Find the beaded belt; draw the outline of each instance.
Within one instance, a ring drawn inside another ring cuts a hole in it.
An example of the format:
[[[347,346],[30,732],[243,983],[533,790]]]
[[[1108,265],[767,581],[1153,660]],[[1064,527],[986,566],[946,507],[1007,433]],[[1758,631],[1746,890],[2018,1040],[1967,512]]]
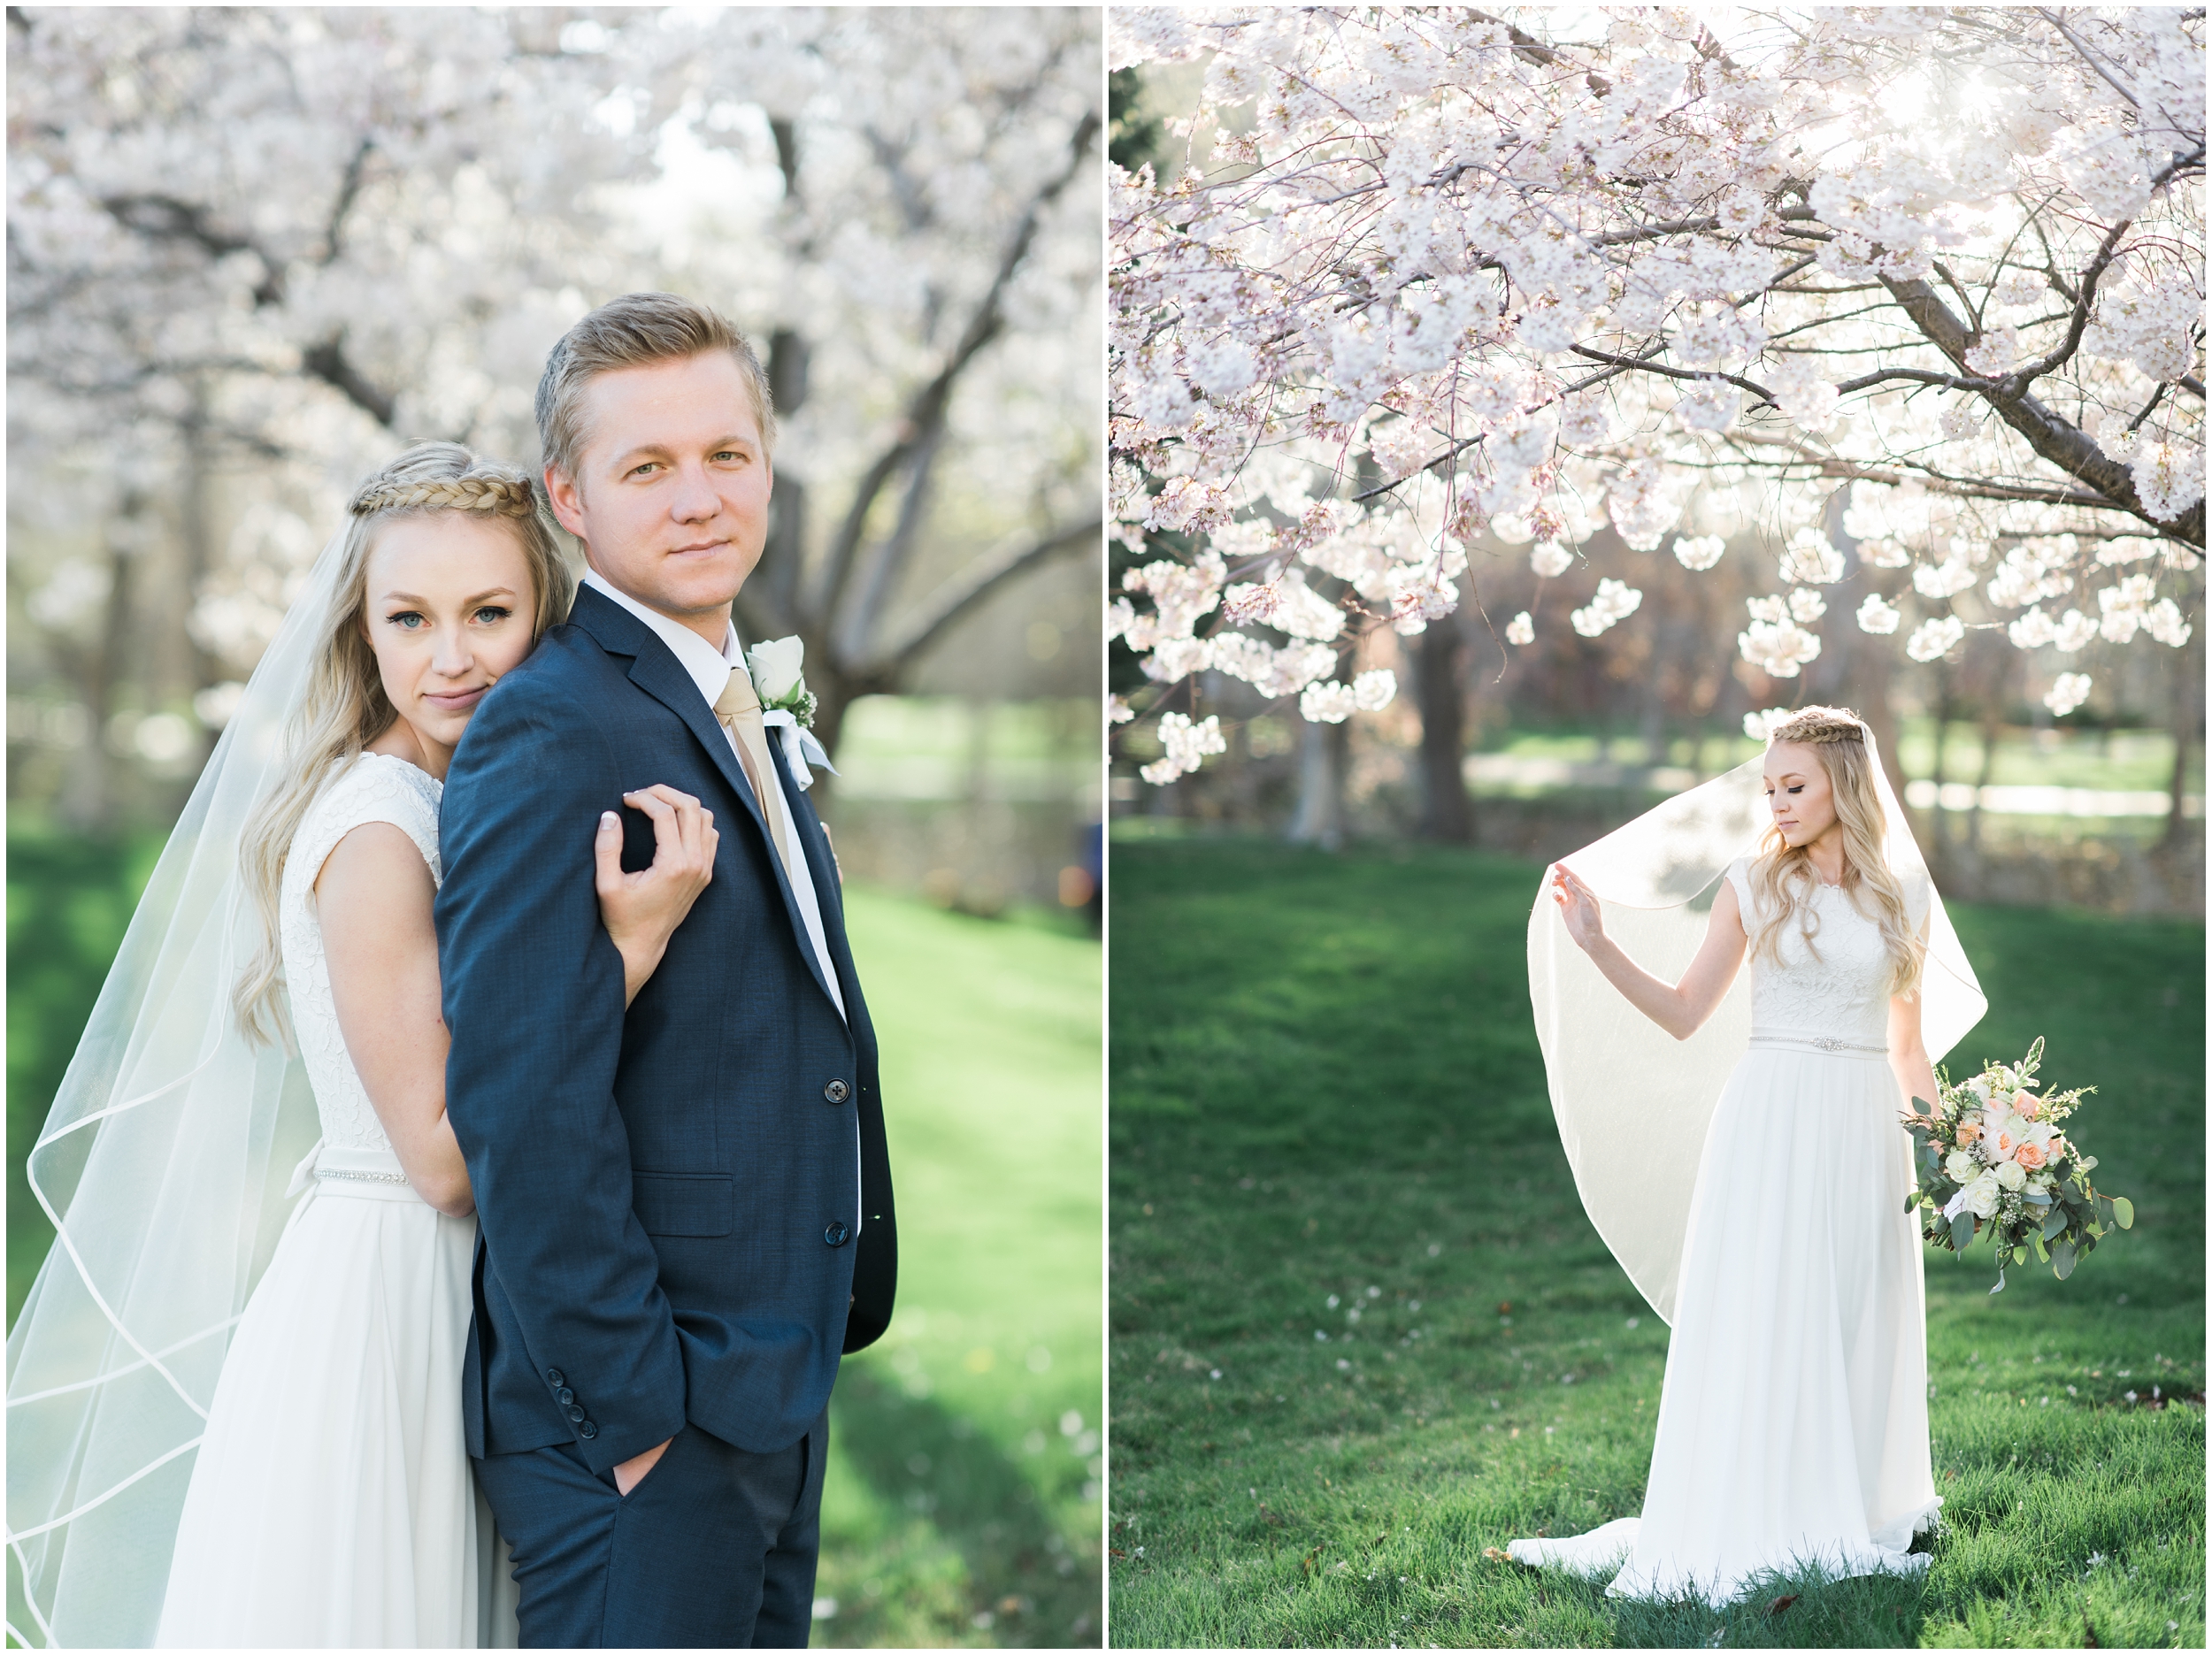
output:
[[[388,1149],[319,1143],[295,1174],[295,1190],[312,1185],[325,1196],[419,1205],[421,1199],[414,1191],[393,1152]]]
[[[407,1179],[405,1174],[357,1168],[321,1166],[315,1168],[314,1178],[319,1200],[342,1199],[347,1204],[357,1201],[386,1202],[429,1209]]]
[[[1887,1057],[1887,1046],[1848,1042],[1834,1037],[1777,1031],[1763,1032],[1755,1031],[1749,1038],[1751,1045],[1779,1046],[1805,1048],[1832,1055]]]

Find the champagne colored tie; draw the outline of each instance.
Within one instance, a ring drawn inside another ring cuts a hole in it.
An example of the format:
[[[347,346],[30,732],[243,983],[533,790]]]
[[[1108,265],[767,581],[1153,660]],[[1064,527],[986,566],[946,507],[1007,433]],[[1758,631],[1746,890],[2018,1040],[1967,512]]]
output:
[[[761,706],[747,670],[742,665],[732,669],[724,691],[713,707],[718,723],[732,735],[736,754],[760,804],[772,845],[788,878],[796,852],[785,801],[767,745]]]

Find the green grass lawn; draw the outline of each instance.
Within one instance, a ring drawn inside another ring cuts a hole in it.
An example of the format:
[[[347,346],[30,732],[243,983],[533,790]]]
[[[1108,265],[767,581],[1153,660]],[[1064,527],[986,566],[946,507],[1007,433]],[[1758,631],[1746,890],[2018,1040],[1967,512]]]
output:
[[[1928,1258],[1932,1433],[1944,1521],[1926,1579],[1777,1583],[1732,1610],[1609,1603],[1599,1587],[1485,1559],[1513,1535],[1573,1533],[1640,1510],[1668,1336],[1584,1220],[1555,1130],[1526,1000],[1525,931],[1539,869],[1471,853],[1412,847],[1325,854],[1245,840],[1118,842],[1111,901],[1111,1632],[1116,1645],[1800,1645],[2202,1644],[2204,1641],[2203,928],[2037,909],[1952,908],[1993,1008],[1953,1056],[1961,1069],[2048,1037],[2047,1084],[2101,1085],[2077,1120],[2106,1188],[2134,1197],[2139,1222],[2062,1283],[2016,1268],[1998,1299],[1985,1256]]]
[[[1095,1644],[1101,1636],[1100,951],[1096,943],[1048,926],[973,920],[870,890],[848,893],[850,934],[878,1029],[901,1233],[900,1307],[885,1341],[846,1363],[833,1404],[832,1462],[825,1492],[818,1644]],[[160,841],[110,846],[19,831],[9,839],[9,1314],[12,1320],[51,1238],[22,1178],[23,1164]]]
[[[816,1644],[1094,1645],[1101,1640],[1100,951],[1096,943],[1046,931],[948,915],[914,902],[856,890],[849,894],[849,926],[879,1034],[902,1247],[899,1310],[884,1342],[845,1365],[833,1403],[818,1597],[836,1599],[835,1615],[816,1622]]]

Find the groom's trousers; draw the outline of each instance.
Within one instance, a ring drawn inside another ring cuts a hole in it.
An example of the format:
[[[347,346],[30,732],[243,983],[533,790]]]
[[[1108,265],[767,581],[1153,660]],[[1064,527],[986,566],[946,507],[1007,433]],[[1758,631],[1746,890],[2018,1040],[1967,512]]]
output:
[[[798,1444],[774,1453],[750,1453],[687,1424],[628,1497],[618,1494],[611,1474],[597,1477],[567,1444],[475,1460],[478,1478],[512,1553],[523,1648],[805,1647],[810,1636],[828,1426],[826,1409]]]

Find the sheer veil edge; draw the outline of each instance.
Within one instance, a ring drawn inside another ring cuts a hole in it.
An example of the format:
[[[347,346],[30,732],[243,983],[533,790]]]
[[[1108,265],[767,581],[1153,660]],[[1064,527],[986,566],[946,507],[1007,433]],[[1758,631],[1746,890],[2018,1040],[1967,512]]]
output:
[[[284,726],[303,693],[335,584],[343,534],[325,547],[250,682],[157,862],[27,1165],[29,1188],[58,1233],[7,1340],[8,1633],[27,1646],[147,1646],[154,1641],[178,1521],[200,1436],[233,1329],[284,1227],[291,1171],[318,1137],[315,1104],[299,1060],[243,1038],[231,1012],[231,988],[253,945],[252,917],[239,874],[239,844],[250,814],[279,778]]]

